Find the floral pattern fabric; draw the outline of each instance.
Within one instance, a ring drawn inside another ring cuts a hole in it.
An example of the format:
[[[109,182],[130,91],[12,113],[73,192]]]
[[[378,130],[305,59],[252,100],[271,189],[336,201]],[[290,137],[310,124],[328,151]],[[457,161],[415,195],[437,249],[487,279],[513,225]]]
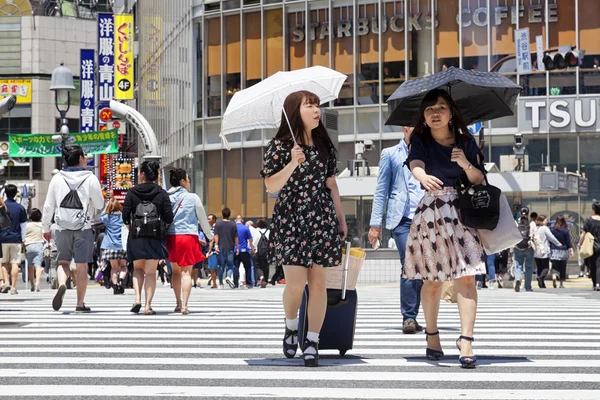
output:
[[[330,192],[326,186],[327,178],[335,176],[337,172],[335,152],[331,149],[327,164],[320,159],[317,148],[313,146],[303,146],[305,161],[297,167],[288,181],[280,191],[274,209],[270,227],[271,262],[277,265],[296,265],[311,268],[313,264],[331,268],[340,264],[342,257],[342,245],[338,221]],[[264,179],[279,172],[290,162],[292,145],[273,139],[269,144],[264,156],[264,167],[261,173]]]

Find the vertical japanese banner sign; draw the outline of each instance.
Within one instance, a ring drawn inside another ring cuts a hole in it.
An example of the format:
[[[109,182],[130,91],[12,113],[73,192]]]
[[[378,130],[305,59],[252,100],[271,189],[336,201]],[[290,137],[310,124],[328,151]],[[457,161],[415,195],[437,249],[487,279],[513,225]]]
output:
[[[115,69],[115,81],[116,85],[115,92],[115,98],[119,100],[132,100],[134,97],[134,56],[133,52],[134,48],[134,28],[133,15],[124,14],[122,15],[115,15],[115,35],[114,39]]]
[[[517,75],[531,74],[533,72],[531,60],[530,49],[529,32],[529,28],[525,28],[516,30],[515,31],[516,61],[517,65]]]
[[[537,64],[537,69],[540,71],[545,71],[545,66],[543,62],[544,54],[544,46],[543,37],[542,35],[538,35],[537,37],[536,35],[536,42]]]
[[[80,52],[80,128],[79,132],[84,133],[95,131],[95,62],[95,51],[92,49],[81,49]]]
[[[98,106],[99,113],[105,113],[110,112],[109,103],[114,97],[114,21],[113,14],[99,13],[98,16]],[[106,126],[106,122],[100,122],[102,120],[99,114],[99,123],[98,130],[103,130]]]

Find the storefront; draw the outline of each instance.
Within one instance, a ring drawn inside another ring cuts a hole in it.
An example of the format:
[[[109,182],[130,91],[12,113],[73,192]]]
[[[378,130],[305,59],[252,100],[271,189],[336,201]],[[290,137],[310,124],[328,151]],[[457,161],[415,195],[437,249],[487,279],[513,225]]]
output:
[[[486,125],[485,155],[499,166],[501,155],[513,154],[514,133],[522,131],[527,149],[529,171],[541,171],[547,167],[585,172],[589,180],[588,196],[556,199],[549,197],[521,198],[522,203],[550,216],[569,210],[576,220],[590,214],[590,199],[600,197],[597,156],[599,131],[587,108],[600,92],[600,24],[600,3],[577,0],[490,0],[324,1],[231,0],[206,2],[192,10],[194,37],[194,105],[193,160],[182,158],[174,164],[185,166],[194,165],[196,191],[202,194],[209,211],[218,214],[223,204],[248,218],[269,216],[274,202],[266,195],[260,174],[263,150],[274,134],[273,130],[252,131],[230,137],[231,151],[224,150],[219,137],[222,115],[234,93],[250,86],[280,70],[290,70],[323,64],[349,76],[338,99],[327,106],[337,112],[340,169],[345,169],[347,160],[354,158],[354,143],[360,140],[373,140],[376,150],[365,154],[371,166],[377,166],[381,149],[396,144],[402,137],[401,128],[383,125],[389,113],[385,101],[404,80],[425,76],[451,66],[487,71],[494,67],[524,87],[515,117],[505,118]],[[581,68],[548,72],[536,71],[530,75],[517,77],[515,62],[504,58],[515,53],[514,30],[526,27],[530,30],[532,61],[536,66],[535,37],[542,34],[545,49],[571,45],[586,52]],[[365,237],[372,202],[366,198],[344,201],[352,236]],[[572,108],[570,124],[547,125],[544,118],[547,112],[562,115],[564,107]],[[527,130],[525,126],[534,107],[540,116],[538,128]],[[530,105],[528,101],[560,101],[555,105]],[[141,85],[142,92],[150,89],[150,85]]]

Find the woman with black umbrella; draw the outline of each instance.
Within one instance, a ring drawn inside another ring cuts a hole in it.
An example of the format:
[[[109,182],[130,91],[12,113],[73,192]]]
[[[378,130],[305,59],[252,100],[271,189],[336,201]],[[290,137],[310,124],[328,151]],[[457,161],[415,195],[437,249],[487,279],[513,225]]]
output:
[[[413,174],[427,192],[417,207],[408,238],[404,273],[408,279],[424,279],[421,296],[426,323],[427,345],[426,354],[428,359],[437,360],[443,355],[437,323],[443,281],[453,281],[456,292],[461,322],[461,335],[456,343],[460,351],[460,361],[463,368],[475,368],[476,358],[472,350],[473,334],[477,305],[476,275],[485,273],[486,269],[483,260],[483,250],[475,230],[462,226],[456,205],[458,196],[455,186],[458,180],[465,184],[480,184],[484,182],[483,156],[473,137],[469,134],[466,124],[451,96],[444,89],[434,89],[427,93],[421,104],[417,122],[413,133],[408,161]]]

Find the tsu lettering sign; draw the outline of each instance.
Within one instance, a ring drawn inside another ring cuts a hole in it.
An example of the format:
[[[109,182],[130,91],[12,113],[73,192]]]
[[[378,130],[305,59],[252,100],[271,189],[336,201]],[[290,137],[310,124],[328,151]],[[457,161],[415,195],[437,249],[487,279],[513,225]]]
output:
[[[134,70],[134,57],[133,53],[134,41],[134,36],[133,15],[115,15],[115,37],[114,41],[115,67],[114,65],[116,87],[115,90],[115,98],[119,100],[130,100],[134,98],[133,94]]]
[[[112,14],[99,13],[98,16],[98,103],[98,109],[101,110],[105,108],[109,108],[109,103],[114,96],[114,18]],[[99,129],[106,124],[100,123]]]
[[[522,29],[515,30],[516,62],[517,64],[517,74],[522,75],[526,74],[530,74],[533,72],[531,60],[530,49],[529,32],[529,28],[524,28]]]
[[[9,134],[9,157],[61,157],[61,144],[52,141],[53,134]],[[86,154],[92,155],[99,154],[118,153],[118,135],[116,130],[109,131],[80,133],[75,133],[71,135],[75,138],[74,144],[81,146]]]
[[[95,59],[95,53],[93,49],[81,49],[80,54],[80,132],[85,133],[90,132],[95,130],[95,67],[94,63]]]

